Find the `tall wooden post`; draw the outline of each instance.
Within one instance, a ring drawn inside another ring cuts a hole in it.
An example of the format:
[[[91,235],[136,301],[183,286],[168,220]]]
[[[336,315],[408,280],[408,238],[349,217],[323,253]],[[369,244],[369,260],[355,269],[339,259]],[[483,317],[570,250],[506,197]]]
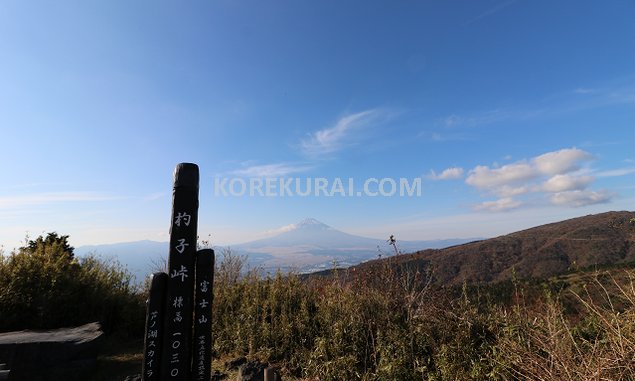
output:
[[[195,307],[194,324],[193,348],[192,375],[191,379],[198,381],[209,381],[211,373],[211,356],[212,332],[212,313],[213,291],[214,253],[213,249],[202,249],[197,252],[196,263]]]
[[[197,235],[199,172],[198,166],[190,163],[182,163],[177,165],[174,174],[173,205],[171,220],[167,296],[166,300],[165,331],[163,342],[163,350],[161,374],[161,380],[165,381],[170,380],[189,380],[189,376],[191,364],[191,344],[193,309],[194,280],[195,276],[194,265],[197,248]]]

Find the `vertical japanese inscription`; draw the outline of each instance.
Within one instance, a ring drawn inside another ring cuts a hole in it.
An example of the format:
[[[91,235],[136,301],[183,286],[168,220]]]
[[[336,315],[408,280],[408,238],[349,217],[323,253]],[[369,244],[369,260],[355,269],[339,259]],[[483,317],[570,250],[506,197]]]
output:
[[[166,286],[168,275],[162,272],[153,274],[147,304],[144,347],[144,359],[142,365],[142,379],[145,381],[156,381],[160,380],[160,370],[161,364],[163,329],[165,297]]]
[[[171,220],[169,258],[168,265],[168,282],[165,311],[165,332],[163,342],[162,380],[189,380],[189,376],[191,360],[191,343],[194,296],[194,267],[197,242],[199,171],[197,165],[189,163],[181,163],[175,168],[174,177],[173,204]]]
[[[209,249],[202,249],[197,252],[196,263],[195,307],[194,324],[193,351],[192,372],[192,380],[210,380],[211,371],[212,317],[214,254],[213,250]]]

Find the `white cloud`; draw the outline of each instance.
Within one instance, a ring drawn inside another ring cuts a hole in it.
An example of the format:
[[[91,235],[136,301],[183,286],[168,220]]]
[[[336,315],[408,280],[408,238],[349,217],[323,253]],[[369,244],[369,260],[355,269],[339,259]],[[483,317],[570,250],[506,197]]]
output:
[[[493,201],[487,201],[480,204],[474,206],[473,209],[477,211],[500,212],[506,211],[518,208],[522,205],[522,202],[513,199],[509,197],[503,198]]]
[[[585,151],[575,148],[568,148],[545,153],[538,156],[499,167],[495,164],[491,166],[478,165],[470,171],[465,183],[501,199],[494,201],[489,201],[478,205],[473,209],[483,211],[499,211],[520,207],[523,202],[511,198],[527,194],[541,195],[549,200],[550,204],[566,206],[583,206],[610,201],[612,194],[604,192],[585,191],[595,180],[594,176],[584,175],[591,170],[582,168],[585,162],[593,159],[593,155]],[[605,176],[618,176],[630,173],[629,168],[620,170],[610,171],[599,174]]]
[[[575,176],[566,174],[564,175],[556,175],[548,179],[543,185],[543,190],[547,192],[553,192],[551,193],[577,190],[583,190],[590,184],[595,180],[592,176]]]
[[[267,230],[266,231],[262,233],[262,235],[268,237],[291,231],[295,229],[296,229],[296,224],[290,224],[275,229]]]
[[[534,167],[527,163],[520,162],[511,164],[498,168],[491,168],[487,166],[478,166],[471,170],[469,175],[466,180],[466,184],[483,189],[494,188],[523,183],[535,178],[539,175]]]
[[[610,201],[611,195],[605,191],[596,192],[596,191],[575,190],[571,191],[566,191],[553,194],[550,198],[551,204],[578,207],[602,203]]]
[[[591,154],[585,151],[575,148],[569,148],[547,153],[534,158],[533,162],[538,171],[547,175],[555,175],[568,173],[579,169],[582,162],[587,161],[593,158]]]
[[[338,120],[334,126],[320,130],[311,134],[308,138],[301,141],[301,147],[304,153],[309,156],[314,156],[331,153],[338,151],[350,143],[351,135],[354,131],[359,130],[367,126],[373,122],[380,116],[381,112],[377,109],[372,109],[345,116]]]
[[[495,189],[493,192],[494,193],[503,198],[516,196],[524,194],[530,192],[531,189],[527,186],[512,187],[512,186],[505,185]]]
[[[280,163],[273,163],[275,164],[256,165],[233,171],[232,174],[245,177],[281,177],[289,175],[289,174],[303,172],[313,168],[311,165]]]
[[[432,170],[428,178],[435,180],[439,180],[458,179],[462,177],[464,172],[463,168],[457,167],[451,167],[444,170],[439,174]]]

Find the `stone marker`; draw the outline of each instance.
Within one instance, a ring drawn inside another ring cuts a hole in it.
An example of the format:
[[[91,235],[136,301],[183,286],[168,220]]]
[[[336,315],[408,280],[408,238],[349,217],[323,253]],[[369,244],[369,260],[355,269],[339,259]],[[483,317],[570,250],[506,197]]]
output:
[[[5,363],[10,371],[7,376],[9,380],[51,381],[64,380],[86,380],[95,369],[97,357],[103,334],[99,323],[91,323],[79,327],[42,331],[33,331],[29,330],[5,333],[0,334],[0,362]]]

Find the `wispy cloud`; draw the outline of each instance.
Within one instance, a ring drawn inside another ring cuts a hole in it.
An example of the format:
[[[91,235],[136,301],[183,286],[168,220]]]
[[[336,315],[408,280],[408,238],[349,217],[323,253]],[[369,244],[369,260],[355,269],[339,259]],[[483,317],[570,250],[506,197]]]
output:
[[[341,118],[332,126],[315,132],[309,135],[308,138],[302,140],[300,146],[304,154],[310,157],[314,157],[333,153],[340,150],[349,145],[354,143],[356,137],[359,138],[361,131],[373,123],[384,114],[382,110],[378,109],[371,109],[365,111],[345,116]]]
[[[295,173],[299,173],[307,171],[313,168],[313,166],[309,164],[276,163],[273,164],[255,165],[232,171],[232,174],[245,177],[283,177]]]
[[[438,174],[432,169],[427,177],[433,180],[441,180],[458,179],[462,177],[464,172],[463,168],[457,167],[451,167],[444,170]]]
[[[618,177],[627,175],[635,173],[635,167],[629,167],[627,168],[621,168],[610,170],[602,171],[595,174],[599,177]]]
[[[0,186],[0,190],[12,190],[19,189],[24,191],[36,189],[40,188],[61,187],[66,187],[70,185],[70,183],[64,182],[32,182],[30,183],[8,184],[4,184]]]
[[[547,108],[524,109],[518,108],[500,108],[467,115],[463,115],[453,114],[449,116],[437,119],[436,125],[441,126],[446,129],[456,129],[460,127],[473,127],[502,122],[510,120],[526,120],[538,117],[546,114],[551,111]]]
[[[573,92],[577,94],[590,94],[595,92],[595,90],[593,89],[588,88],[584,88],[580,87],[581,88],[576,88]]]
[[[450,128],[460,125],[463,120],[463,118],[457,115],[451,115],[443,119],[444,126]]]
[[[471,24],[482,19],[492,15],[517,2],[517,0],[508,0],[503,2],[502,2],[491,8],[481,13],[475,17],[469,20],[466,24],[467,25]]]
[[[385,118],[391,116],[385,109],[375,108],[352,114],[347,115],[339,119],[333,126],[308,134],[305,139],[300,140],[299,145],[300,150],[304,157],[304,161],[296,162],[284,162],[265,164],[258,164],[252,161],[242,163],[242,167],[228,172],[232,175],[246,177],[282,177],[297,173],[306,172],[319,166],[321,159],[352,145],[365,138],[367,128]]]
[[[105,201],[117,199],[116,197],[90,192],[56,192],[54,193],[40,193],[36,194],[0,197],[0,209],[13,209],[27,206],[40,205],[65,202],[78,202],[101,201]]]
[[[473,138],[466,134],[462,133],[449,133],[445,131],[439,132],[421,131],[417,136],[417,138],[421,138],[435,142],[465,141],[473,140]]]
[[[166,192],[157,192],[155,193],[149,194],[143,197],[143,200],[146,201],[153,201],[158,200],[164,198],[170,194]]]
[[[472,127],[508,121],[525,120],[577,112],[615,105],[635,103],[635,82],[631,77],[615,82],[610,82],[592,88],[588,87],[580,87],[553,94],[546,95],[543,99],[535,101],[529,104],[520,104],[516,106],[501,108],[495,106],[491,109],[466,115],[456,112],[436,120],[436,125],[445,129],[457,129],[461,127]]]

